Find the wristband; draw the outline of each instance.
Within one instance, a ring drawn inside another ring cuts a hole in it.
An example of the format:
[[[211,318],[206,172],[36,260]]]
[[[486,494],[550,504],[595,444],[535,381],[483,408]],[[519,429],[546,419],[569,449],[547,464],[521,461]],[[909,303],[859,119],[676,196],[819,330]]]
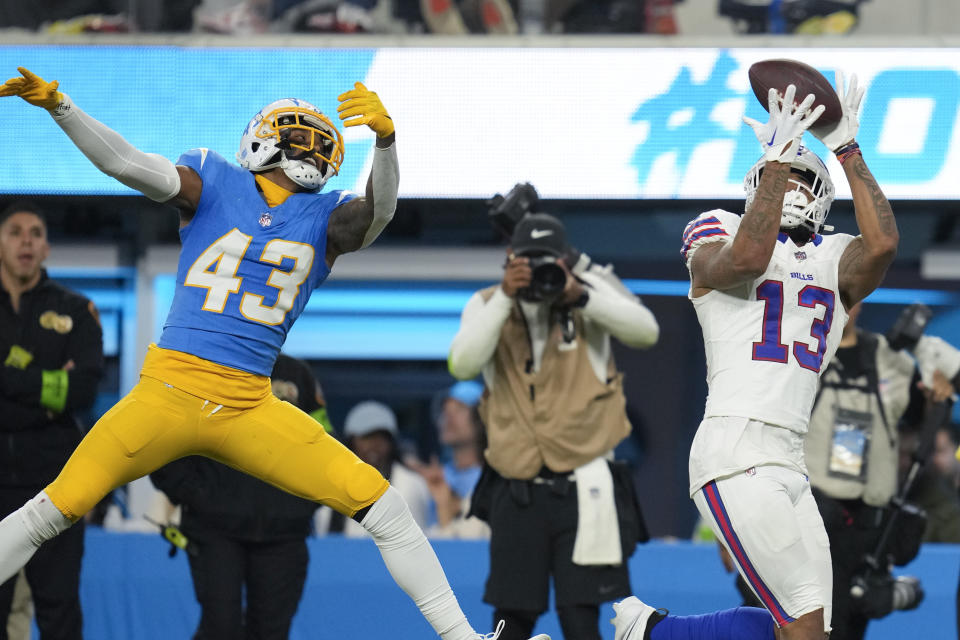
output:
[[[57,105],[48,111],[55,120],[60,120],[71,114],[73,110],[73,105],[72,101],[68,95],[64,93],[58,92],[60,95],[60,99]]]
[[[845,162],[845,161],[854,155],[862,155],[861,150],[857,142],[854,141],[839,148],[834,153],[842,166]]]
[[[56,370],[46,370],[42,371],[42,382],[40,398],[40,404],[45,408],[56,413],[61,413],[64,409],[66,404],[69,380],[67,371],[62,369]]]

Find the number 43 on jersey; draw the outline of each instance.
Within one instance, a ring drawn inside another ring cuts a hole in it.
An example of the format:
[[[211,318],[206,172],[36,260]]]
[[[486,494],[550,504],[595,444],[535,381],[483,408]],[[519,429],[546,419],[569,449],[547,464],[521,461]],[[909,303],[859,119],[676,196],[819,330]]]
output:
[[[242,294],[239,307],[240,313],[249,320],[270,325],[280,325],[291,308],[302,284],[310,274],[314,258],[314,248],[308,244],[279,239],[273,239],[267,242],[259,258],[260,262],[276,265],[267,279],[266,284],[279,290],[275,303],[270,306],[264,305],[264,297],[250,292],[242,292],[244,278],[237,276],[238,269],[253,237],[245,234],[234,228],[204,250],[187,272],[184,285],[207,289],[203,310],[222,314],[230,294]],[[293,267],[288,272],[279,268],[284,258],[293,259]]]

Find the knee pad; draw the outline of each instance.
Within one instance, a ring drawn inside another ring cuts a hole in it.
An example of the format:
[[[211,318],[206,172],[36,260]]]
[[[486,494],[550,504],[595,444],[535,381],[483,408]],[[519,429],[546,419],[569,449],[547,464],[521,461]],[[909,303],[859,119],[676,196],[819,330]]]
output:
[[[360,504],[367,505],[378,499],[377,494],[382,491],[386,480],[375,468],[367,464],[363,463],[354,468],[349,476],[349,482],[346,487],[349,497]]]
[[[45,492],[41,491],[33,498],[27,501],[20,510],[21,517],[31,541],[38,546],[47,540],[51,539],[71,526],[73,522],[63,514],[52,502]]]

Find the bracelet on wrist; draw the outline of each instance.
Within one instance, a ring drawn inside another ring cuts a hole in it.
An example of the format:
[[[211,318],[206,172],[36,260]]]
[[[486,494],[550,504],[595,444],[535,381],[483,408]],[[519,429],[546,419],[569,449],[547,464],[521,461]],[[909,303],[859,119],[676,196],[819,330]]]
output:
[[[853,141],[839,148],[834,152],[837,159],[841,165],[845,163],[846,160],[855,155],[862,155],[861,150],[857,142]]]

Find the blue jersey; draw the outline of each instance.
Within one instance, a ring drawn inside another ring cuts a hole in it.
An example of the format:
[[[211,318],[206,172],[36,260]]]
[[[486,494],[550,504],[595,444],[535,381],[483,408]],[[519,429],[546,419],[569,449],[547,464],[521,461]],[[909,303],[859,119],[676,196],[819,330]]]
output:
[[[194,218],[180,230],[181,245],[175,294],[158,346],[171,349],[254,374],[269,376],[285,337],[312,293],[330,274],[325,262],[327,224],[332,210],[353,197],[346,192],[296,193],[279,205],[270,209],[256,187],[254,175],[205,149],[194,149],[182,155],[176,163],[194,169],[203,181],[201,197]]]

